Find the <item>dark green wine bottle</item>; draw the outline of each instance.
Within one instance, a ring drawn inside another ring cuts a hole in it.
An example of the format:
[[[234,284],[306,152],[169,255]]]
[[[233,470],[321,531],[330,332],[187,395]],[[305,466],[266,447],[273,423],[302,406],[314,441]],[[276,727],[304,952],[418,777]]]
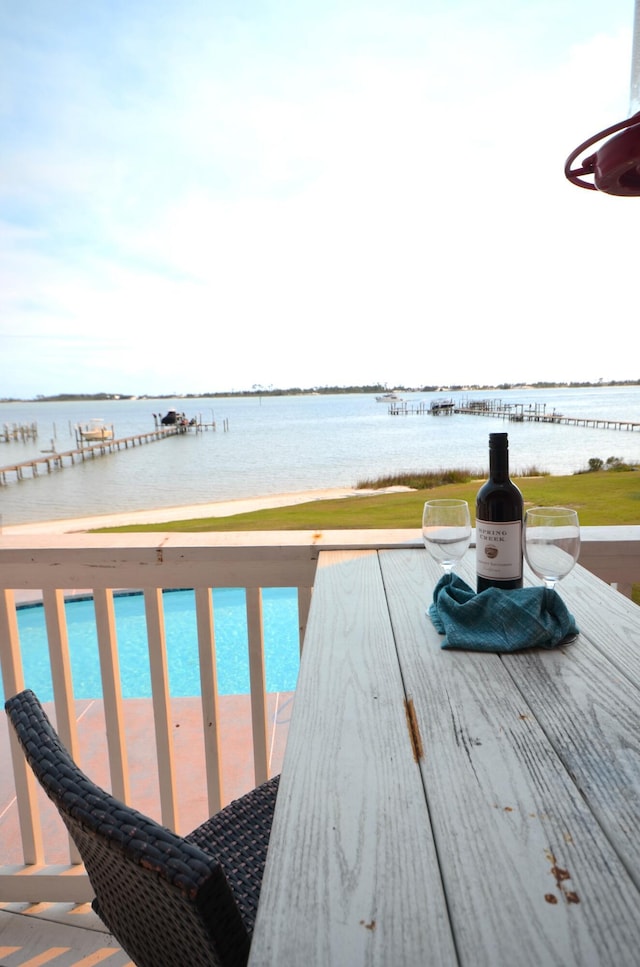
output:
[[[509,477],[508,433],[491,433],[489,440],[490,472],[489,479],[479,490],[476,500],[476,567],[478,592],[493,587],[509,590],[521,588],[523,584],[523,553],[522,548],[523,498],[521,492]]]

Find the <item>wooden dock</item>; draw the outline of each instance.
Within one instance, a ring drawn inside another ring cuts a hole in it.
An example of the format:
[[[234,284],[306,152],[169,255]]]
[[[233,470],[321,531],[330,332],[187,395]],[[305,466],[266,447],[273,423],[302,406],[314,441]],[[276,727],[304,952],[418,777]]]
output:
[[[34,457],[18,463],[0,467],[0,484],[6,484],[13,478],[19,481],[27,474],[31,477],[37,477],[42,469],[48,473],[116,451],[163,439],[186,431],[187,428],[177,425],[159,427],[147,432],[118,439],[107,439],[92,443],[88,443],[73,449],[59,452],[55,450],[47,451],[38,457]],[[204,425],[199,424],[195,429],[204,429]]]
[[[589,428],[596,428],[631,431],[640,430],[640,421],[613,420],[596,417],[575,417],[567,416],[554,410],[547,412],[545,404],[536,404],[531,406],[515,403],[492,405],[494,401],[474,401],[473,404],[457,405],[453,411],[458,414],[496,417],[511,422],[538,422]]]
[[[564,415],[554,410],[547,412],[545,404],[536,404],[532,406],[518,403],[506,403],[491,399],[462,402],[451,405],[428,405],[424,402],[414,403],[401,402],[390,404],[389,409],[390,415],[445,415],[456,414],[491,417],[510,422],[536,422],[613,430],[640,431],[640,421],[614,420],[597,417],[573,417]]]

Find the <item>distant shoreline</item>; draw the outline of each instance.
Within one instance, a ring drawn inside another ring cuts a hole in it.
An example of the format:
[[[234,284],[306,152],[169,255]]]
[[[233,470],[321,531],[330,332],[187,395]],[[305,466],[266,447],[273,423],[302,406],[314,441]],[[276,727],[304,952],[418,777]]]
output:
[[[390,392],[387,385],[378,384],[358,386],[329,386],[277,388],[262,386],[249,389],[180,394],[127,394],[113,393],[79,394],[69,393],[28,397],[9,397],[0,399],[0,403],[41,403],[91,401],[170,400],[190,400],[297,395],[375,394]],[[559,382],[555,381],[539,381],[532,383],[520,383],[503,382],[495,385],[473,384],[454,384],[450,386],[428,386],[408,387],[401,384],[394,387],[397,392],[418,393],[438,393],[521,390],[526,389],[560,389],[607,388],[619,386],[640,386],[640,379],[631,379]]]

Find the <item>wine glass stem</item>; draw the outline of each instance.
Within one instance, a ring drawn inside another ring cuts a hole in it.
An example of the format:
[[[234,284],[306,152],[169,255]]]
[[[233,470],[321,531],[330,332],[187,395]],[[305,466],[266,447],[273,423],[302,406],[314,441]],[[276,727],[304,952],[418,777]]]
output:
[[[545,577],[544,582],[545,588],[552,590],[555,588],[556,580],[554,579],[546,579]]]

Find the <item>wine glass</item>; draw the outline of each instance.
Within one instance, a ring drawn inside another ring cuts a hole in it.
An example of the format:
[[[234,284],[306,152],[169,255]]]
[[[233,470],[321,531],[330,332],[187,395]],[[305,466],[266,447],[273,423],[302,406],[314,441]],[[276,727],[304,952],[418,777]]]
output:
[[[446,574],[450,574],[455,564],[462,558],[469,546],[471,537],[471,527],[468,503],[460,499],[436,499],[425,502],[422,521],[422,533],[425,546],[433,558],[439,562]]]
[[[546,588],[553,589],[556,583],[569,573],[578,559],[580,547],[580,531],[577,511],[561,507],[540,507],[527,510],[524,521],[524,553],[529,566],[536,575],[543,580]]]

